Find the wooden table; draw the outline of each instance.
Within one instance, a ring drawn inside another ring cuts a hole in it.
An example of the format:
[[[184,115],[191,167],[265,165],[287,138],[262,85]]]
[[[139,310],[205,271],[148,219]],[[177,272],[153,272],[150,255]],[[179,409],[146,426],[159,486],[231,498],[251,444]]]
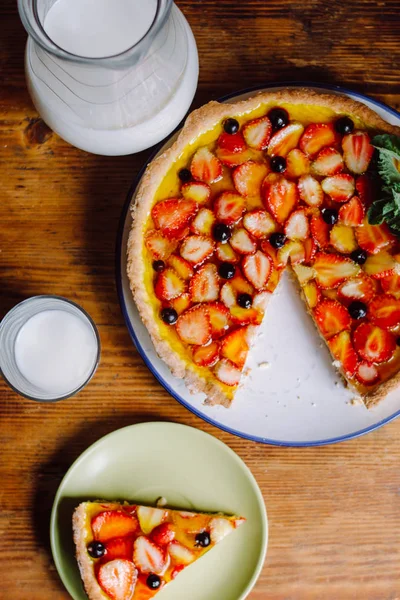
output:
[[[263,492],[270,520],[270,542],[265,568],[250,598],[254,600],[391,600],[400,599],[400,420],[368,436],[335,446],[311,449],[286,449],[259,445],[226,434],[196,418],[169,396],[154,379],[135,350],[121,316],[114,281],[115,240],[119,217],[129,186],[149,152],[133,156],[109,158],[87,154],[68,145],[44,126],[32,105],[25,86],[23,64],[25,34],[17,14],[15,0],[2,0],[0,7],[0,208],[0,318],[19,301],[31,295],[52,293],[66,296],[84,306],[99,326],[103,350],[101,365],[92,383],[76,397],[51,406],[23,399],[1,382],[0,545],[0,598],[6,600],[68,599],[55,569],[49,547],[49,516],[55,492],[68,467],[85,448],[105,434],[126,425],[148,420],[170,420],[198,427],[223,440],[243,458],[254,473]],[[339,83],[379,98],[400,110],[399,45],[400,1],[343,0],[231,0],[179,0],[179,5],[191,23],[198,45],[201,65],[199,89],[193,106],[243,87],[277,81],[300,80]]]

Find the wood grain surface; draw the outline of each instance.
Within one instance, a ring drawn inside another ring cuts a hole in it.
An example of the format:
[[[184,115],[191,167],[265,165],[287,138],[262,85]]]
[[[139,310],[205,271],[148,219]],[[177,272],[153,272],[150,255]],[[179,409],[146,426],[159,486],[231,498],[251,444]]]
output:
[[[367,436],[335,446],[311,449],[286,449],[258,445],[226,434],[196,418],[171,398],[153,378],[133,346],[120,313],[114,281],[115,240],[119,217],[129,187],[149,151],[134,156],[107,158],[88,154],[69,146],[43,124],[32,105],[24,82],[23,57],[26,35],[19,20],[15,0],[1,0],[0,13],[0,318],[17,302],[34,294],[55,293],[79,302],[92,316],[99,327],[103,350],[101,364],[91,384],[76,397],[53,405],[34,403],[13,393],[4,383],[0,383],[0,565],[0,598],[6,600],[63,600],[69,597],[58,578],[49,549],[49,516],[55,492],[68,467],[86,447],[105,434],[126,425],[148,420],[170,420],[198,427],[223,440],[244,459],[256,477],[264,495],[270,522],[270,541],[267,559],[260,579],[250,596],[251,600],[389,600],[400,599],[400,419]],[[341,84],[377,97],[400,110],[400,0],[224,0],[177,0],[192,27],[197,40],[201,64],[199,87],[193,106],[247,86],[287,80],[308,80]]]

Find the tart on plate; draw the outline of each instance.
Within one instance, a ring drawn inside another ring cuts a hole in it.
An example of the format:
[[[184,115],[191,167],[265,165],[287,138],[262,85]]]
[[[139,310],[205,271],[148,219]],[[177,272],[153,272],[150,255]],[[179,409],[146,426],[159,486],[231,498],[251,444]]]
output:
[[[128,276],[136,305],[157,351],[176,377],[183,378],[191,392],[205,392],[208,403],[229,406],[243,375],[246,358],[269,299],[287,266],[297,279],[306,307],[330,350],[334,364],[353,391],[370,407],[400,383],[400,232],[395,221],[372,220],[371,209],[379,201],[382,188],[376,175],[375,141],[379,135],[399,136],[400,129],[383,121],[373,110],[345,96],[322,94],[305,88],[261,93],[252,98],[231,104],[211,102],[191,114],[173,145],[149,165],[141,181],[132,210],[133,221],[128,243]],[[396,174],[400,164],[393,153],[389,159]]]
[[[198,513],[124,503],[100,502],[82,502],[76,509],[73,516],[73,531],[77,559],[81,575],[89,600],[149,600],[170,583],[186,568],[197,560],[245,522],[244,518],[219,514]]]

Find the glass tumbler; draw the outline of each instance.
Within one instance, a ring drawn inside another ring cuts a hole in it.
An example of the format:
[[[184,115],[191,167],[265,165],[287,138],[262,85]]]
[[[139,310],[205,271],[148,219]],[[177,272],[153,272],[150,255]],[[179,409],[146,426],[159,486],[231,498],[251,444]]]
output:
[[[140,2],[154,2],[155,15],[152,23],[141,39],[124,51],[116,55],[92,58],[76,55],[63,49],[50,38],[44,27],[46,17],[57,0],[18,0],[19,13],[23,24],[29,35],[26,48],[25,67],[28,88],[36,108],[49,127],[74,146],[90,152],[105,155],[123,155],[141,151],[159,142],[175,128],[186,114],[196,90],[198,78],[198,56],[194,37],[186,19],[172,0],[124,0],[140,7]],[[119,3],[114,3],[116,11]]]

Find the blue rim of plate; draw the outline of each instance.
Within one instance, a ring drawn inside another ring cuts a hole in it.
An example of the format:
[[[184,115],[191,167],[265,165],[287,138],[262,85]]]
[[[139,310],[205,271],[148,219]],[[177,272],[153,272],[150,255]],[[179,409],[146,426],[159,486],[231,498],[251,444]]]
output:
[[[250,435],[228,427],[213,419],[206,416],[191,405],[186,400],[173,390],[169,384],[156,369],[148,357],[133,328],[129,318],[123,292],[121,264],[123,234],[127,215],[134,192],[140,181],[147,166],[168,141],[182,126],[181,123],[172,133],[157,146],[135,178],[129,190],[122,212],[118,228],[116,248],[116,284],[119,301],[124,320],[132,340],[148,369],[170,395],[187,409],[198,417],[221,430],[241,438],[260,443],[274,446],[293,447],[311,447],[329,445],[353,439],[371,432],[385,425],[400,416],[400,410],[373,425],[346,435],[322,440],[300,442],[282,441]],[[219,103],[240,95],[259,90],[286,87],[310,87],[334,91],[366,101],[390,113],[400,119],[400,112],[375,99],[355,91],[337,85],[316,83],[307,81],[303,82],[288,82],[260,85],[233,92],[218,99]]]

